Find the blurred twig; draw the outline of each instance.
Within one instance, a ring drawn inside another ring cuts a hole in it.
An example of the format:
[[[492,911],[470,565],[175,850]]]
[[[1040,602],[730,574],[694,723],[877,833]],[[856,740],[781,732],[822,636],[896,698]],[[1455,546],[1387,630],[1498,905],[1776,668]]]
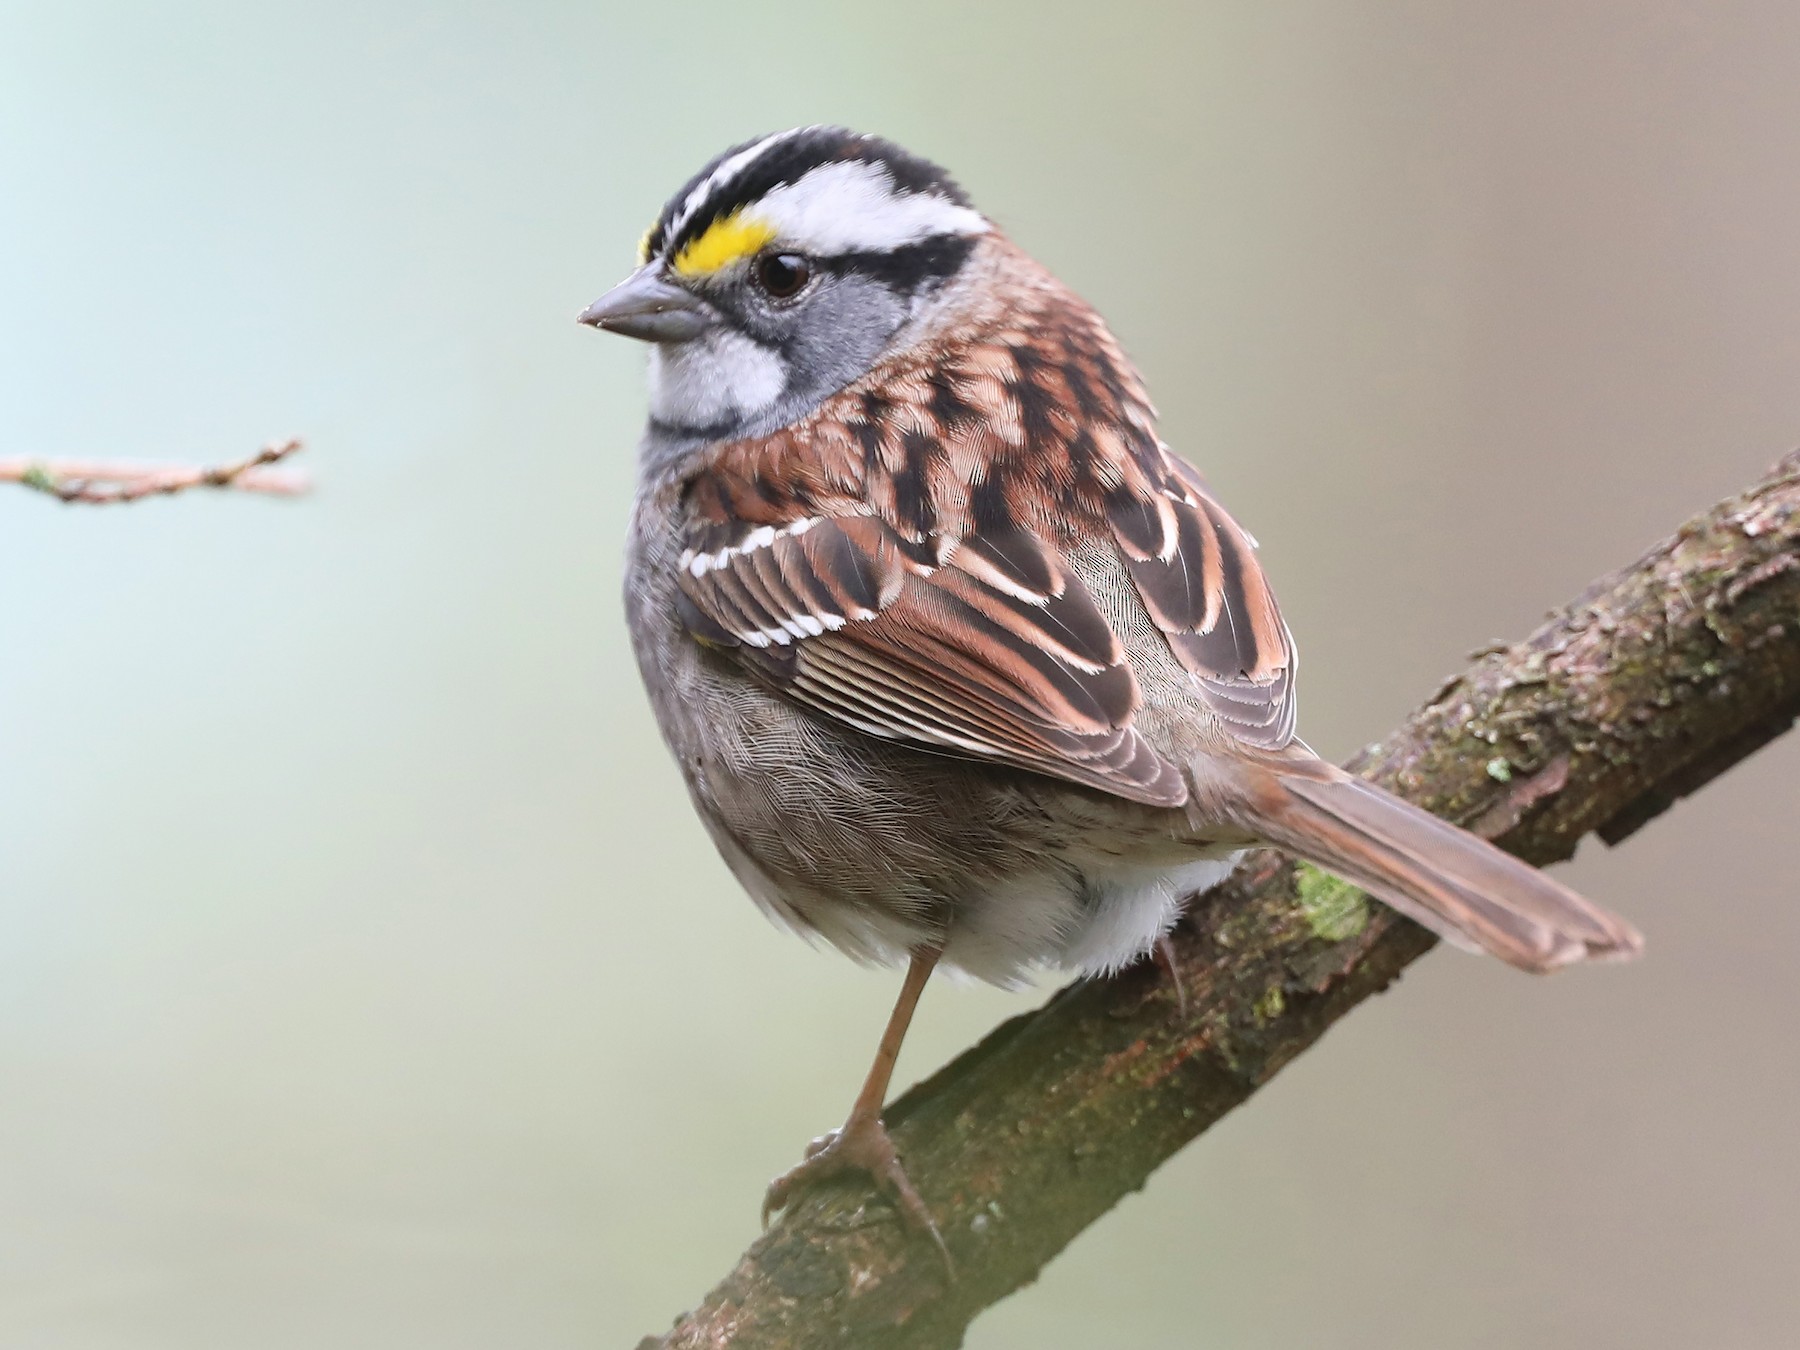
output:
[[[1169,980],[1148,963],[1116,979],[1071,985],[1038,1011],[1013,1019],[894,1103],[885,1114],[910,1173],[937,1217],[958,1269],[952,1284],[931,1246],[911,1239],[886,1204],[850,1183],[811,1193],[751,1247],[702,1304],[640,1349],[923,1350],[957,1346],[976,1314],[1037,1276],[1044,1264],[1172,1154],[1248,1097],[1358,1002],[1383,988],[1433,944],[1430,935],[1337,881],[1265,854],[1201,901],[1174,941],[1174,960],[1188,996],[1184,1014]],[[1635,563],[1599,581],[1522,643],[1487,653],[1353,768],[1432,809],[1491,835],[1536,864],[1567,858],[1589,832],[1613,844],[1790,726],[1800,711],[1800,451],[1755,486],[1694,519]]]
[[[304,449],[299,438],[270,443],[245,459],[215,467],[117,460],[38,459],[21,457],[0,458],[0,482],[14,482],[69,503],[104,504],[130,502],[157,495],[170,495],[198,488],[226,489],[275,495],[299,495],[311,489],[308,477],[303,471],[275,467]]]

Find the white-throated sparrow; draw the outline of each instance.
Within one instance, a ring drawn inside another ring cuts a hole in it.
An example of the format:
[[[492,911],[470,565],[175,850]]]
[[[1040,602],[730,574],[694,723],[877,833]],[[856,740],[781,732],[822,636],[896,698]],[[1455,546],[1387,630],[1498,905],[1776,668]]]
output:
[[[708,830],[734,872],[767,913],[867,961],[911,961],[901,997],[847,1123],[771,1186],[764,1215],[808,1181],[849,1166],[870,1170],[919,1224],[931,1225],[879,1122],[890,1074],[914,1003],[938,961],[1006,985],[1041,965],[1109,973],[1145,955],[1171,927],[1187,897],[1223,877],[1244,848],[1272,843],[1343,876],[1458,945],[1536,972],[1640,950],[1632,927],[1481,840],[1323,762],[1294,737],[1294,647],[1249,538],[1196,473],[1159,441],[1147,392],[1101,319],[979,214],[943,171],[884,140],[823,126],[760,137],[719,155],[673,196],[643,241],[638,270],[581,314],[582,321],[650,343],[650,413],[629,547],[625,605],[638,659],[660,724]]]

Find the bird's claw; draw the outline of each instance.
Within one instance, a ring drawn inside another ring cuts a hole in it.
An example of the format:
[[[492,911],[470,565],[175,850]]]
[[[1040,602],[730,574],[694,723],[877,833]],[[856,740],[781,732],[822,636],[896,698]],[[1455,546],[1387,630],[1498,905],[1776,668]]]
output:
[[[1172,984],[1176,999],[1178,1017],[1185,1022],[1187,1018],[1189,1005],[1187,992],[1176,957],[1172,940],[1166,934],[1159,937],[1151,950],[1152,960]]]
[[[850,1171],[868,1175],[897,1208],[905,1224],[930,1238],[953,1278],[954,1264],[937,1224],[903,1168],[890,1136],[879,1119],[848,1121],[844,1127],[813,1139],[805,1150],[803,1161],[771,1181],[762,1203],[762,1220],[765,1230],[776,1213],[786,1208],[800,1191]]]

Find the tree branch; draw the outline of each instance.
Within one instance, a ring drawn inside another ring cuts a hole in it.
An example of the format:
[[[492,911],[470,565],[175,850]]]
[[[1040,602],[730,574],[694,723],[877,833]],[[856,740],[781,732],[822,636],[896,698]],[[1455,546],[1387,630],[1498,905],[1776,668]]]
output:
[[[886,1204],[853,1184],[819,1189],[754,1244],[718,1287],[663,1338],[647,1337],[639,1348],[797,1350],[846,1345],[894,1350],[957,1346],[974,1315],[1035,1277],[1046,1262],[1172,1154],[1248,1097],[1362,999],[1378,991],[1433,944],[1430,935],[1335,879],[1263,853],[1198,903],[1174,945],[1191,1012],[1181,1017],[1171,984],[1148,964],[1113,980],[1075,983],[1037,1011],[1013,1019],[894,1103],[885,1114],[908,1168],[940,1223],[958,1268],[953,1284],[929,1244],[910,1239]],[[1363,753],[1352,767],[1449,818],[1468,823],[1536,864],[1567,858],[1590,831],[1613,844],[1790,726],[1800,711],[1800,451],[1752,488],[1694,519],[1635,563],[1599,581],[1522,643],[1482,656],[1391,737]]]
[[[298,495],[310,490],[309,477],[300,471],[272,467],[303,450],[303,442],[293,438],[269,444],[245,459],[213,467],[112,460],[0,458],[0,482],[15,482],[68,503],[105,504],[129,502],[155,495],[171,495],[196,488],[227,489],[276,495]]]

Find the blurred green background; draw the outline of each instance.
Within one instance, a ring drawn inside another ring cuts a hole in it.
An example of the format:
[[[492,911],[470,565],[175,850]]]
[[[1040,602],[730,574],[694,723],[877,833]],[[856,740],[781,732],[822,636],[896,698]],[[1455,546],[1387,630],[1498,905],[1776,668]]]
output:
[[[1166,429],[1258,535],[1302,647],[1303,732],[1334,757],[1385,731],[1479,644],[1515,634],[1800,439],[1800,9],[1788,3],[1352,3],[916,6],[230,3],[0,5],[0,452],[229,459],[278,434],[305,434],[319,492],[303,502],[191,497],[120,510],[71,510],[11,488],[0,500],[0,1341],[27,1350],[630,1345],[700,1296],[754,1233],[761,1186],[846,1109],[896,984],[768,929],[711,852],[654,733],[620,629],[619,556],[642,406],[641,351],[575,326],[574,313],[629,268],[636,239],[665,196],[715,150],[762,130],[827,119],[880,131],[952,166],[984,207],[1105,311],[1157,391]],[[1035,1286],[976,1324],[971,1347],[1789,1347],[1799,1306],[1794,837],[1800,745],[1790,737],[1610,854],[1591,844],[1567,876],[1637,919],[1652,943],[1642,965],[1538,982],[1452,954],[1434,955],[1077,1243]],[[900,1071],[910,1082],[1031,999],[947,985],[931,989]]]

